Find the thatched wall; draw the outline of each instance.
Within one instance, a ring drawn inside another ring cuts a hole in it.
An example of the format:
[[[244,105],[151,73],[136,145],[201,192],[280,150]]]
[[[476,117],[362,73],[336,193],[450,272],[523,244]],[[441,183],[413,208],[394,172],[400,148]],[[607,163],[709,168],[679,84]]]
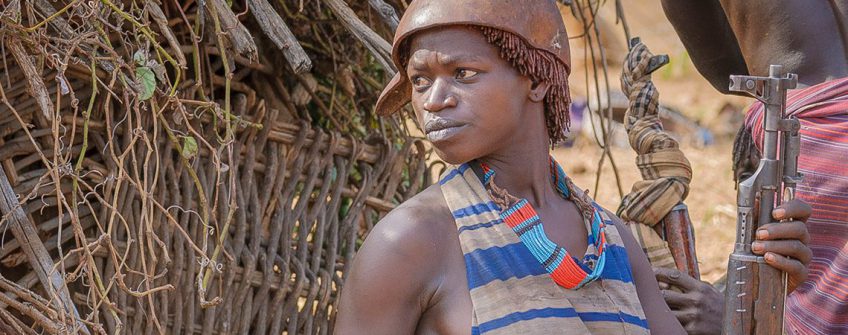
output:
[[[330,331],[344,272],[358,244],[380,216],[430,181],[423,143],[409,136],[400,119],[378,119],[371,113],[378,92],[390,73],[387,41],[392,25],[392,10],[404,4],[373,1],[347,4],[340,0],[156,1],[13,0],[0,3],[0,195],[2,241],[0,258],[0,333],[82,333],[177,334],[252,333],[325,334]]]

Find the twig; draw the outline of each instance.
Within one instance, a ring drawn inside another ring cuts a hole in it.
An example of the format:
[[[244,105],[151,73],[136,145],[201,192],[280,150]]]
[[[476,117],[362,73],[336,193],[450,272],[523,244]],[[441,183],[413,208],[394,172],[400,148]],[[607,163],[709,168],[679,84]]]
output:
[[[79,320],[79,314],[72,300],[62,277],[57,273],[52,271],[52,261],[47,251],[38,236],[37,228],[27,219],[6,176],[5,169],[0,165],[0,193],[2,197],[0,201],[0,212],[11,213],[9,224],[16,239],[22,241],[20,245],[30,261],[45,290],[49,291],[60,300],[54,302],[57,309],[71,313],[76,321]],[[89,334],[88,329],[81,323],[77,321],[77,325],[82,333]]]
[[[35,99],[39,106],[44,119],[50,119],[54,107],[40,74],[37,70],[29,57],[26,53],[20,41],[11,37],[6,40],[7,46],[23,72],[24,72],[30,92]]]
[[[392,76],[397,72],[391,59],[391,45],[362,22],[343,0],[325,0],[324,2],[329,6],[344,25],[357,39],[365,45],[387,72]]]
[[[294,35],[279,15],[267,1],[263,0],[247,0],[254,17],[262,28],[265,33],[277,47],[282,51],[295,74],[299,74],[307,72],[313,67],[311,61]]]
[[[153,32],[150,31],[148,27],[138,22],[130,15],[119,8],[109,0],[100,0],[105,4],[110,7],[113,11],[126,20],[131,23],[142,32],[142,33],[160,54],[165,56],[166,59],[171,63],[174,68],[175,74],[175,78],[171,88],[170,96],[174,96],[175,94],[181,78],[182,70],[180,64],[157,42]]]
[[[28,33],[33,32],[45,24],[52,21],[63,14],[68,10],[74,6],[79,0],[74,0],[60,10],[54,13],[44,20],[33,26],[25,29],[23,30]]]
[[[392,32],[396,31],[399,21],[398,15],[393,7],[382,0],[369,0],[369,3],[374,10],[380,15],[383,20],[390,28]]]
[[[258,59],[257,47],[254,42],[252,37],[247,29],[238,20],[228,5],[222,0],[205,0],[206,9],[210,12],[212,21],[217,21],[218,30],[225,35],[228,41],[230,41],[233,48],[237,53],[253,61]],[[224,48],[224,45],[219,46]]]
[[[44,314],[50,314],[37,310],[31,306],[23,304],[11,298],[4,294],[0,294],[0,303],[5,304],[32,319],[47,332],[51,334],[60,334],[65,327],[56,323]]]

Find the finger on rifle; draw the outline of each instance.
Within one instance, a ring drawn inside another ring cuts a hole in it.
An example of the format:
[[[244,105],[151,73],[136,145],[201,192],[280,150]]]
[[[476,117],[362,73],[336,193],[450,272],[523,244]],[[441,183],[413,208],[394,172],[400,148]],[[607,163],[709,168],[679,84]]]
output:
[[[804,264],[808,264],[810,261],[812,256],[811,249],[797,240],[779,240],[777,241],[755,241],[752,245],[752,250],[755,254],[764,255],[768,253],[772,253],[775,254],[781,258],[789,257],[797,260]]]
[[[807,271],[806,266],[799,261],[795,259],[784,257],[774,253],[767,253],[765,256],[766,263],[773,267],[777,269],[785,272],[791,275],[805,277],[806,271]]]
[[[657,281],[661,283],[666,283],[680,288],[685,292],[691,291],[697,289],[700,285],[705,284],[682,272],[676,269],[672,269],[655,267],[654,271]]]
[[[661,292],[665,301],[669,307],[673,310],[678,310],[684,307],[688,307],[692,306],[697,302],[695,298],[690,294],[681,293],[673,290],[662,290]]]
[[[798,199],[794,199],[777,207],[772,213],[773,218],[777,220],[784,220],[795,219],[804,221],[811,216],[812,212],[810,205]]]
[[[810,235],[805,223],[800,221],[789,221],[791,222],[779,223],[772,223],[761,226],[756,233],[756,238],[759,240],[797,240],[804,244],[808,244],[810,239]]]

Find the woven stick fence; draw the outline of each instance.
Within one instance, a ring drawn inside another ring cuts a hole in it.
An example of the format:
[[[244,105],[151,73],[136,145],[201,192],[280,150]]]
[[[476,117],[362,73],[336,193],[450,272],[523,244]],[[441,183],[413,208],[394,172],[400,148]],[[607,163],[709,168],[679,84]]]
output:
[[[152,334],[329,334],[345,271],[360,241],[381,216],[431,181],[426,163],[428,152],[420,140],[410,137],[400,119],[380,120],[370,113],[381,84],[391,72],[386,40],[400,4],[375,1],[351,6],[340,0],[154,1],[13,0],[0,2],[0,190],[0,244],[0,333],[25,334],[107,333]]]

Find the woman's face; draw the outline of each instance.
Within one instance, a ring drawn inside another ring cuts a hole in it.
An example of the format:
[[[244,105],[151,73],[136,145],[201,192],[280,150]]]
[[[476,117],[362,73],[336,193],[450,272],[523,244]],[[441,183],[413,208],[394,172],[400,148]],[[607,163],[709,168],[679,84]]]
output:
[[[514,142],[514,138],[522,135],[522,115],[530,101],[529,95],[533,86],[531,81],[499,56],[499,49],[487,42],[483,34],[472,26],[451,26],[416,33],[411,39],[408,64],[406,70],[413,89],[411,100],[417,118],[428,138],[434,145],[436,151],[443,160],[452,164],[464,163],[493,153]]]

